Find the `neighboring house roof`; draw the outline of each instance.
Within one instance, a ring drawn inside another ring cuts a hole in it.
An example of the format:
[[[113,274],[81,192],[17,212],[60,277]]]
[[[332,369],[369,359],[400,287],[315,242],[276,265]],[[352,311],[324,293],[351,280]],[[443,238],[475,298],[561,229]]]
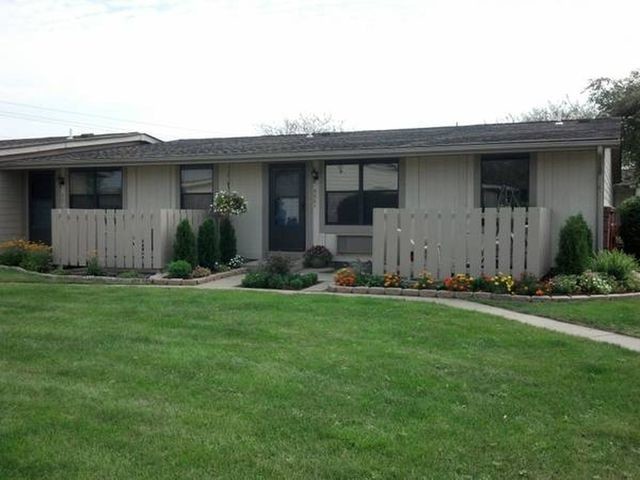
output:
[[[103,134],[84,134],[73,136],[44,137],[0,140],[0,164],[7,159],[21,158],[45,155],[49,156],[53,153],[79,149],[111,147],[115,145],[135,145],[157,143],[161,140],[144,133],[132,132],[125,133]]]
[[[532,122],[389,130],[382,130],[292,135],[178,140],[146,145],[108,148],[32,159],[24,159],[9,163],[0,162],[0,168],[18,168],[56,166],[151,164],[166,163],[279,160],[296,160],[320,158],[374,157],[414,154],[508,151],[556,148],[570,148],[602,146],[616,146],[620,144],[621,126],[619,117],[584,120],[568,120],[561,122]]]

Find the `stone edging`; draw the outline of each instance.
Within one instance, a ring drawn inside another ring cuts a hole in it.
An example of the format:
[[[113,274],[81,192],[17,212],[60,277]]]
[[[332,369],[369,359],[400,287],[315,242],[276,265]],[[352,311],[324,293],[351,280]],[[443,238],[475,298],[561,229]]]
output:
[[[597,299],[605,299],[628,298],[640,297],[640,292],[611,294],[605,295],[584,295],[534,296],[502,294],[498,294],[487,292],[457,292],[445,290],[392,288],[386,287],[367,287],[363,286],[355,287],[340,286],[335,284],[330,284],[327,288],[328,292],[379,295],[389,295],[400,296],[442,298],[475,299],[481,300],[484,299],[505,299],[526,302],[563,301]]]
[[[187,279],[171,278],[167,278],[166,274],[160,273],[155,274],[150,277],[150,283],[156,285],[187,286],[193,286],[211,282],[225,278],[246,273],[247,269],[244,267],[235,269],[223,272],[214,273],[204,277]]]

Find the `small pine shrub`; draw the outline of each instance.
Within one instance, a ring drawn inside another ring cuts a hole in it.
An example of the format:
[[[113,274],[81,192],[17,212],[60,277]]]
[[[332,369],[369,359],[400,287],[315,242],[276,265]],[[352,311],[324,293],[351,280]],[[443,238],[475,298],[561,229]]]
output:
[[[556,264],[558,272],[562,274],[573,274],[580,275],[587,269],[592,253],[592,232],[581,214],[573,216],[569,217],[560,231],[559,250],[556,259]]]
[[[192,272],[192,268],[191,264],[184,260],[177,260],[170,262],[167,266],[168,278],[180,278],[185,279],[190,277]]]
[[[618,208],[618,212],[620,220],[619,234],[623,242],[623,248],[626,253],[633,255],[640,260],[640,197],[634,196],[624,201]]]
[[[183,219],[178,225],[176,233],[176,237],[174,245],[174,253],[173,260],[182,260],[192,265],[196,265],[197,263],[196,238],[189,222],[187,219]]]
[[[198,260],[200,265],[209,269],[213,269],[219,260],[219,248],[217,230],[215,223],[212,218],[208,218],[200,225],[198,232],[197,246],[198,254]]]
[[[227,264],[237,253],[236,237],[234,228],[230,219],[226,217],[223,217],[220,222],[220,229],[219,233],[220,237],[219,241],[220,259],[221,263]]]
[[[623,282],[631,276],[632,272],[637,271],[640,267],[637,260],[633,256],[617,250],[609,251],[605,250],[597,253],[589,262],[589,269],[596,272],[615,278],[618,282]]]

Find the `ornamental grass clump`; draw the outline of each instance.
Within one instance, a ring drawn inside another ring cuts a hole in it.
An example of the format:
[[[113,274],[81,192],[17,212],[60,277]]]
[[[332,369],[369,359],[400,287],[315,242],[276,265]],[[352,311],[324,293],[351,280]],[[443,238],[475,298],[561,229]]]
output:
[[[610,251],[604,250],[597,253],[589,262],[589,270],[606,275],[613,278],[619,282],[623,283],[628,280],[632,273],[640,269],[638,262],[633,256],[617,250]]]

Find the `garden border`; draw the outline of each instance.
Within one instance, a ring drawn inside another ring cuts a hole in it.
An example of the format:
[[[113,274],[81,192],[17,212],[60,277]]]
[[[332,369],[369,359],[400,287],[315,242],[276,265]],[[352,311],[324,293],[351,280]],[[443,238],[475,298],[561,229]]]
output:
[[[242,267],[240,268],[233,269],[223,272],[213,273],[205,277],[184,279],[176,278],[168,278],[165,273],[157,273],[149,277],[149,283],[156,285],[187,286],[193,286],[211,282],[229,277],[243,274],[247,272],[247,267]]]
[[[182,286],[193,286],[214,281],[231,276],[238,275],[246,273],[247,269],[244,267],[223,272],[215,273],[201,278],[181,279],[166,278],[165,273],[157,273],[145,278],[125,278],[110,276],[100,276],[65,274],[42,273],[28,270],[15,266],[0,265],[0,269],[11,270],[43,278],[49,278],[59,283],[80,284],[105,284],[128,285],[159,285]]]
[[[640,297],[640,292],[585,295],[575,295],[533,296],[509,294],[499,294],[487,292],[461,292],[446,290],[422,289],[417,289],[394,287],[372,287],[360,286],[352,287],[333,284],[329,284],[327,288],[327,292],[378,295],[388,295],[414,297],[447,298],[454,298],[468,300],[486,300],[490,299],[511,300],[525,302],[570,301],[574,300],[607,299],[629,298]]]

